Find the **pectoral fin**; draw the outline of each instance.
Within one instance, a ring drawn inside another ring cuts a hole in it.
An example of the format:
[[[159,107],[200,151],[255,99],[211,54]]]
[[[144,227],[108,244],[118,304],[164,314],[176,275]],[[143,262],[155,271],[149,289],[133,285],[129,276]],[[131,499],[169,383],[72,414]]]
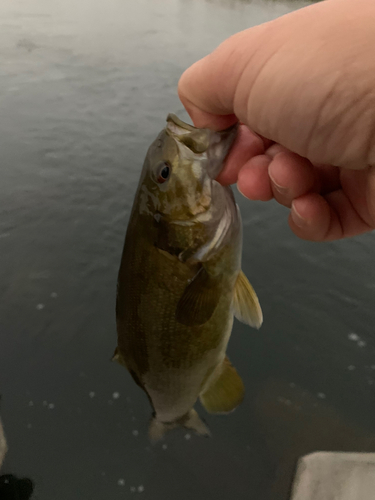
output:
[[[178,303],[176,311],[176,320],[182,324],[189,326],[194,326],[206,323],[210,318],[214,312],[220,299],[221,291],[220,283],[218,278],[210,276],[203,266],[201,268],[191,282],[186,288]]]
[[[200,400],[205,409],[210,413],[227,413],[233,411],[243,400],[245,390],[242,380],[235,369],[231,364],[227,357],[223,361],[220,374],[207,389],[207,390],[200,395]]]
[[[263,321],[263,316],[260,304],[256,293],[243,272],[240,271],[235,285],[233,303],[234,314],[238,320],[255,328],[259,329]]]

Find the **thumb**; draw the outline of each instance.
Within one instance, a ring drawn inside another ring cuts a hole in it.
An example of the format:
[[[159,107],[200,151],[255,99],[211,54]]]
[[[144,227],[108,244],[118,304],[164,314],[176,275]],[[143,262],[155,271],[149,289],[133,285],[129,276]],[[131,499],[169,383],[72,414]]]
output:
[[[247,123],[247,117],[237,108],[235,112],[234,102],[236,91],[242,75],[248,64],[253,52],[250,47],[249,38],[254,38],[263,31],[263,27],[257,27],[239,33],[224,41],[215,51],[198,61],[186,70],[181,77],[178,86],[179,97],[190,116],[195,126],[217,130],[221,130],[230,126],[240,119]]]

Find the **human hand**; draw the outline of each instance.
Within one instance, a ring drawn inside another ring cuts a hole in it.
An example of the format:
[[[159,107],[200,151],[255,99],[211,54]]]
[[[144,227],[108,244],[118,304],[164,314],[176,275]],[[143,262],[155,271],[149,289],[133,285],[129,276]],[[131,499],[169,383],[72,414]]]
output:
[[[213,53],[196,63],[183,74],[179,83],[180,98],[196,126],[220,130],[240,120],[242,124],[235,144],[218,179],[223,184],[237,183],[239,191],[250,199],[267,201],[274,197],[279,203],[291,208],[289,223],[295,234],[304,239],[322,241],[352,236],[375,229],[375,2],[371,0],[326,0],[235,35],[222,43]]]

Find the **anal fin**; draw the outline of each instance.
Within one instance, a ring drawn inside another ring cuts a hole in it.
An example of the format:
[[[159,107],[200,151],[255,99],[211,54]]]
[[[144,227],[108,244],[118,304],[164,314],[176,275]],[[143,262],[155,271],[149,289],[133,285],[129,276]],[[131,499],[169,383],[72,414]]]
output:
[[[220,374],[200,396],[200,400],[205,409],[210,413],[228,413],[234,410],[243,401],[245,390],[244,385],[236,370],[232,365],[227,357],[223,361]]]

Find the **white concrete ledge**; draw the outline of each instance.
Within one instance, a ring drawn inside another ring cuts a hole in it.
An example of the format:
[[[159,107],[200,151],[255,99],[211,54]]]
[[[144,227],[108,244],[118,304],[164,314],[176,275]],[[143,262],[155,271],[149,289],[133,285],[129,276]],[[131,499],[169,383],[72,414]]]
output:
[[[333,452],[317,452],[305,456],[300,459],[297,466],[297,470],[293,485],[291,500],[375,500],[375,453],[355,453]]]

